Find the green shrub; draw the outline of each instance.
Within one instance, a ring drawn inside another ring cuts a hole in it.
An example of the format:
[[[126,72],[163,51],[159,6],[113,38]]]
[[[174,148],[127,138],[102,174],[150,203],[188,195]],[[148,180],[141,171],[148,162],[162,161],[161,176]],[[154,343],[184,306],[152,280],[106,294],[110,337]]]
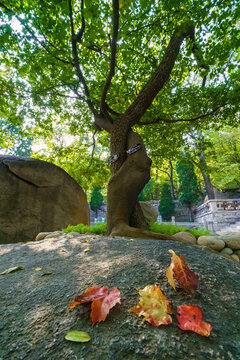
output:
[[[179,232],[188,232],[190,233],[197,238],[200,236],[206,235],[210,235],[210,231],[203,228],[198,229],[196,228],[190,229],[186,227],[179,226],[172,224],[154,223],[150,223],[149,228],[149,230],[153,231],[153,232],[165,234],[169,235],[173,235]]]
[[[107,229],[107,227],[106,223],[99,223],[95,225],[90,225],[90,226],[82,224],[75,225],[68,225],[68,227],[64,229],[61,230],[66,233],[73,232],[77,232],[81,234],[88,233],[101,234],[105,234]]]

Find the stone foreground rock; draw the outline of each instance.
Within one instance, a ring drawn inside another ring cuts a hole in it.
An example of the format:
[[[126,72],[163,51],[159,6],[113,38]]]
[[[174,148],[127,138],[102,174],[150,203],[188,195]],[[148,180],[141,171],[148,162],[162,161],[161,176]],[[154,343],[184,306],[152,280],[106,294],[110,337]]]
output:
[[[70,233],[36,242],[32,242],[22,245],[18,244],[0,245],[0,273],[9,267],[23,265],[22,271],[1,276],[0,297],[1,301],[0,314],[0,358],[15,360],[71,360],[75,359],[94,360],[140,360],[144,359],[191,360],[234,360],[240,358],[239,332],[240,316],[239,312],[240,274],[239,264],[213,253],[199,249],[191,245],[184,245],[170,241],[136,239],[136,242],[126,238],[111,238],[93,235]],[[159,285],[166,295],[173,303],[173,324],[165,326],[154,327],[147,323],[142,323],[141,318],[127,311],[139,302],[137,289],[153,284]],[[105,321],[92,326],[90,316],[90,306],[86,303],[71,311],[67,306],[74,300],[74,296],[95,285],[100,286],[117,287],[122,295],[122,304],[114,307]],[[199,288],[193,298],[180,290],[174,291],[167,282],[166,271],[170,263],[171,255],[169,249],[184,257],[186,262],[193,271],[199,275]],[[210,337],[206,338],[192,332],[185,332],[177,327],[176,305],[191,304],[200,306],[203,310],[203,320],[212,322],[214,326]],[[64,341],[65,334],[72,330],[79,330],[88,332],[92,338],[90,342],[80,344]],[[35,272],[36,266],[43,269]],[[90,246],[90,252],[83,251]]]
[[[59,230],[65,227],[69,224],[75,225],[80,223],[89,224],[89,209],[85,193],[83,191],[76,181],[69,176],[64,170],[53,164],[43,161],[35,159],[11,156],[0,156],[0,243],[10,243],[31,240],[40,232]]]

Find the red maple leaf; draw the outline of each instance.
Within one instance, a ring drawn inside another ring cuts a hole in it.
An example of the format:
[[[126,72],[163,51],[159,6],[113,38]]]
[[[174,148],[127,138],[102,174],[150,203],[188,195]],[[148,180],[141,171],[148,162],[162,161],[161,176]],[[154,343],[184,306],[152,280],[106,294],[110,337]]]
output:
[[[202,310],[199,306],[193,305],[189,304],[191,305],[185,305],[177,306],[177,313],[178,311],[177,319],[179,323],[178,327],[182,329],[183,330],[188,330],[193,331],[203,336],[209,336],[213,327],[212,323],[208,322],[202,321],[202,315],[203,311]]]

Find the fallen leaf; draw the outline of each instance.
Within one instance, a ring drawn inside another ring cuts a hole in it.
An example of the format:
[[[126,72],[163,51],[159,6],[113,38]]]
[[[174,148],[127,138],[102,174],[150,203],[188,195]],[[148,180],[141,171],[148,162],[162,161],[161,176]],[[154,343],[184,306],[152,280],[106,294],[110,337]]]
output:
[[[20,270],[24,269],[23,268],[22,266],[19,266],[15,267],[9,268],[2,272],[1,275],[10,274],[8,273],[14,272]]]
[[[75,298],[72,304],[68,305],[69,308],[72,309],[76,306],[81,304],[84,303],[90,302],[94,300],[98,300],[108,295],[108,287],[99,287],[95,286],[87,289],[86,291],[79,295],[75,297]]]
[[[91,309],[92,309],[91,314],[92,323],[93,325],[97,322],[104,321],[109,313],[110,309],[116,305],[118,303],[122,304],[121,303],[121,297],[120,292],[117,288],[113,288],[108,295],[103,298],[99,300],[95,300],[92,302]]]
[[[33,269],[36,271],[41,271],[43,269],[41,267],[37,267]]]
[[[104,321],[106,318],[111,308],[115,306],[117,303],[121,303],[121,297],[120,292],[117,288],[113,288],[108,295],[108,287],[101,287],[93,286],[95,287],[88,288],[85,292],[78,296],[76,296],[72,304],[68,305],[69,308],[72,309],[76,306],[83,303],[92,302],[91,307],[91,317],[93,325],[97,322]]]
[[[172,323],[172,317],[168,314],[172,314],[171,300],[165,297],[164,293],[161,290],[159,286],[155,285],[149,285],[142,289],[137,289],[141,297],[140,298],[138,305],[137,305],[128,311],[133,312],[140,316],[144,316],[143,321],[148,321],[152,326],[158,326]]]
[[[130,239],[130,241],[136,241],[136,239]]]
[[[185,305],[177,306],[177,313],[178,311],[177,319],[179,323],[178,327],[182,329],[183,330],[188,330],[193,331],[203,336],[209,336],[213,327],[212,323],[208,322],[202,321],[202,315],[203,311],[202,310],[199,306],[193,305],[189,304],[191,305]]]
[[[87,242],[90,240],[85,239],[82,241]]]
[[[45,273],[41,274],[41,276],[45,276],[50,275],[53,273],[51,272],[43,272]]]
[[[88,333],[81,331],[70,331],[65,335],[65,339],[69,341],[78,342],[87,342],[92,339],[91,338]]]
[[[86,252],[90,251],[91,247],[89,245],[85,250],[84,248],[84,252]]]
[[[197,275],[193,272],[191,270],[187,265],[183,256],[179,255],[178,257],[173,250],[169,250],[169,252],[173,255],[171,258],[171,263],[166,273],[166,275],[168,279],[169,284],[176,290],[174,279],[174,276],[177,281],[179,286],[179,287],[190,293],[194,294],[194,293],[198,287],[198,275]]]

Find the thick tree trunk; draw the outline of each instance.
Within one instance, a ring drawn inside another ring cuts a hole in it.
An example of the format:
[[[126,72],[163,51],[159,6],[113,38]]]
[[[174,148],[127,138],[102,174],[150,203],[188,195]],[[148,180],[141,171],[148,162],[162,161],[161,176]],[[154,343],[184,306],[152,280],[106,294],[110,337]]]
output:
[[[202,170],[201,172],[203,177],[206,190],[208,196],[208,200],[213,199],[215,199],[215,196],[213,187],[211,181],[210,176],[205,174],[206,173]]]
[[[179,240],[168,235],[156,233],[147,230],[148,227],[140,206],[138,200],[138,195],[150,178],[151,159],[147,155],[145,147],[141,138],[137,133],[130,130],[127,135],[125,153],[126,155],[126,150],[139,143],[141,144],[141,149],[130,155],[124,156],[124,153],[120,151],[124,143],[120,136],[119,142],[112,145],[112,148],[118,148],[118,152],[112,152],[112,154],[118,154],[121,161],[112,164],[112,172],[113,174],[109,182],[108,187],[107,218],[108,234],[112,236],[127,236],[132,237],[179,241],[185,243],[185,241],[179,238]],[[114,129],[111,134],[111,138],[114,131]],[[116,139],[112,139],[114,143]]]

